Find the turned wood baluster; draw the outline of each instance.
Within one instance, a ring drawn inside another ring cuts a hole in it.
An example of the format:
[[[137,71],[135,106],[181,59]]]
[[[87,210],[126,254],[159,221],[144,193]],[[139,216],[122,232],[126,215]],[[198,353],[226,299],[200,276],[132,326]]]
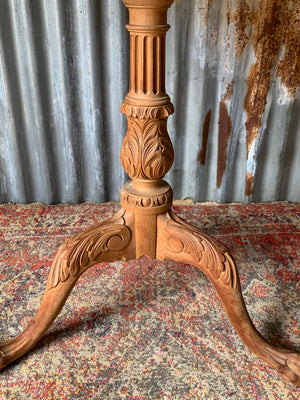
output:
[[[156,258],[156,221],[157,215],[166,211],[171,207],[172,199],[172,191],[169,185],[162,179],[172,166],[174,155],[173,148],[167,130],[167,118],[173,111],[173,106],[165,90],[165,43],[166,33],[169,28],[167,21],[167,11],[173,0],[152,1],[130,0],[123,0],[129,11],[129,23],[127,27],[130,34],[130,87],[121,109],[128,119],[128,130],[122,145],[120,157],[123,167],[132,180],[125,185],[121,192],[121,203],[124,208],[135,213],[135,229],[139,234],[136,238],[136,257],[146,256]]]
[[[144,0],[123,0],[129,10],[130,54],[130,88],[121,110],[128,117],[128,130],[121,149],[121,161],[125,170],[132,179],[121,191],[122,206],[135,214],[136,249],[137,258],[146,255],[164,260],[170,258],[180,262],[189,262],[205,273],[212,283],[232,324],[248,348],[278,371],[286,379],[299,386],[300,382],[300,355],[295,351],[280,349],[270,345],[258,332],[254,326],[247,311],[242,295],[238,272],[234,261],[224,246],[204,233],[178,219],[170,210],[172,199],[171,189],[162,179],[171,167],[173,160],[173,148],[166,129],[167,117],[174,111],[169,98],[165,91],[165,37],[168,29],[167,20],[167,9],[172,4],[171,0],[156,1]]]
[[[167,29],[167,11],[174,0],[123,0],[129,11],[130,53],[130,87],[121,109],[128,119],[128,129],[122,145],[120,158],[124,169],[132,179],[121,189],[121,203],[123,208],[109,220],[76,235],[61,246],[52,265],[42,303],[34,319],[25,331],[15,338],[0,343],[0,370],[32,348],[55,319],[80,275],[89,268],[99,262],[147,256],[160,259],[172,259],[179,262],[188,262],[206,274],[214,287],[232,324],[241,338],[251,351],[278,371],[281,376],[295,385],[300,387],[300,354],[295,351],[275,347],[267,342],[255,328],[245,307],[236,266],[226,247],[211,238],[205,233],[181,220],[171,211],[172,191],[169,185],[162,179],[172,166],[173,160],[173,149],[167,130],[167,118],[173,111],[173,107],[165,90],[165,40]]]

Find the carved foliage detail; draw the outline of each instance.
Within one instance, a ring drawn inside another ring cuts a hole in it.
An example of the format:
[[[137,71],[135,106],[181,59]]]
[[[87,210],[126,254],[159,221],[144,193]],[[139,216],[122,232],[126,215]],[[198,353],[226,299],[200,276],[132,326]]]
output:
[[[162,119],[143,119],[128,117],[128,130],[123,142],[120,156],[123,167],[132,179],[140,179],[155,180],[160,179],[168,172],[172,165],[174,157],[173,148],[167,130],[167,122],[166,118]]]
[[[110,220],[96,225],[72,237],[61,246],[54,260],[49,274],[48,283],[49,287],[55,287],[61,282],[66,281],[70,276],[77,277],[86,269],[90,266],[101,261],[101,256],[110,251],[122,251],[127,247],[131,239],[131,230],[125,225],[124,214],[124,210],[120,210],[120,212],[116,213]]]
[[[165,228],[163,228],[164,245],[168,252],[175,255],[179,255],[180,261],[192,263],[205,273],[208,272],[211,276],[213,280],[221,280],[226,286],[230,286],[234,289],[238,289],[238,279],[236,267],[233,260],[225,246],[213,239],[205,233],[187,224],[179,218],[172,212],[168,212],[169,219]]]
[[[171,102],[167,104],[168,105],[162,106],[145,107],[141,106],[140,107],[133,105],[127,104],[126,101],[122,104],[121,108],[121,112],[124,113],[127,117],[131,117],[147,119],[154,118],[158,119],[167,117],[174,113],[174,108]]]

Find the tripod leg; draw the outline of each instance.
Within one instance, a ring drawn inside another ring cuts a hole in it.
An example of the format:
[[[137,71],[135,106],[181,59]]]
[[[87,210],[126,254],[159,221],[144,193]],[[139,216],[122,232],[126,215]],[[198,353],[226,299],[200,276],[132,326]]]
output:
[[[170,211],[158,217],[158,241],[157,258],[162,259],[172,259],[179,262],[186,262],[192,264],[202,271],[210,280],[216,291],[221,301],[227,315],[233,326],[247,347],[261,359],[277,370],[280,375],[285,379],[300,387],[300,353],[294,351],[276,347],[269,344],[259,333],[254,326],[247,311],[242,295],[240,283],[236,266],[226,247],[210,237],[205,233],[187,224]]]
[[[121,210],[110,219],[105,222],[96,225],[74,236],[65,242],[59,249],[51,267],[47,282],[47,286],[39,310],[30,325],[18,336],[8,341],[0,342],[0,370],[13,361],[20,357],[32,348],[51,325],[61,310],[76,282],[83,272],[92,266],[100,262],[110,262],[116,260],[122,260],[135,258],[135,251],[134,236],[130,227],[134,225],[134,216],[130,213]]]

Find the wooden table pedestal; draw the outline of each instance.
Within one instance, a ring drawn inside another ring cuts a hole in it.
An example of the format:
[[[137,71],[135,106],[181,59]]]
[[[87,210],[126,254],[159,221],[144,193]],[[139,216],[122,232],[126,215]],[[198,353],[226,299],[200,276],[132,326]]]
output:
[[[300,387],[300,356],[298,352],[276,347],[268,343],[258,332],[251,321],[243,300],[237,269],[233,259],[225,247],[202,231],[184,222],[172,212],[172,188],[162,179],[172,166],[173,160],[173,148],[167,130],[167,120],[169,115],[173,113],[173,107],[165,89],[165,39],[168,28],[167,21],[167,12],[174,0],[123,0],[129,11],[130,55],[130,87],[121,109],[128,119],[128,130],[121,149],[121,163],[131,179],[121,190],[121,199],[122,209],[110,219],[72,237],[60,247],[51,267],[44,296],[40,307],[32,322],[23,333],[9,341],[0,342],[0,369],[20,357],[34,346],[56,318],[76,282],[83,272],[97,263],[118,260],[129,260],[146,256],[155,259],[163,260],[168,259],[188,263],[200,269],[212,283],[233,326],[248,348],[260,358],[276,369],[283,378]]]

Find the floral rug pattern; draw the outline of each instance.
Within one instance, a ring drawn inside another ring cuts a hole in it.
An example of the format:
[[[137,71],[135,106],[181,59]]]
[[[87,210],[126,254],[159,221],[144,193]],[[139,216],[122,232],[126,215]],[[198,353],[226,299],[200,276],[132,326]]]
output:
[[[210,283],[204,275],[189,265],[145,259],[99,265],[90,269],[81,277],[56,321],[34,349],[0,373],[0,399],[62,399],[140,400],[173,399],[179,400],[200,399],[260,399],[289,400],[300,399],[300,391],[281,379],[272,369],[249,352],[231,326]],[[188,222],[204,230],[227,246],[237,262],[246,305],[256,327],[272,343],[300,350],[300,204],[275,203],[271,204],[187,205],[174,205],[173,210]],[[65,239],[110,216],[120,207],[118,203],[96,204],[85,203],[80,205],[65,204],[46,206],[39,204],[24,205],[6,204],[0,205],[0,341],[19,334],[34,316],[42,297],[48,273],[56,250]]]

